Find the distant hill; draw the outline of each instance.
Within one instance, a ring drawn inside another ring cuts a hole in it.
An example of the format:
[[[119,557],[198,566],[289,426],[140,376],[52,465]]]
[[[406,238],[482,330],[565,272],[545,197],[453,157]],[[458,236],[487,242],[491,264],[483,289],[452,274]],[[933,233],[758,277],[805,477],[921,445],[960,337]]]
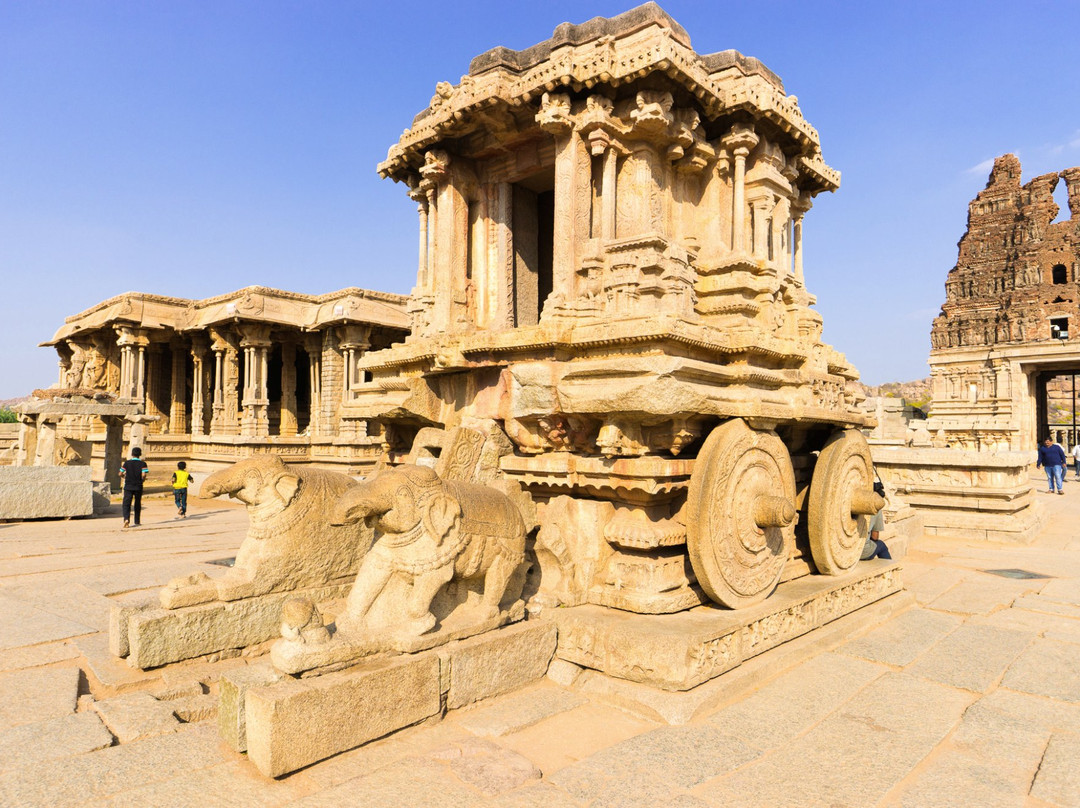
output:
[[[891,397],[902,398],[910,405],[924,407],[931,401],[931,383],[930,376],[922,379],[906,382],[894,382],[873,386],[858,383],[867,397]]]
[[[30,396],[21,397],[3,400],[0,400],[0,409],[11,409],[15,405],[23,402],[29,400]]]

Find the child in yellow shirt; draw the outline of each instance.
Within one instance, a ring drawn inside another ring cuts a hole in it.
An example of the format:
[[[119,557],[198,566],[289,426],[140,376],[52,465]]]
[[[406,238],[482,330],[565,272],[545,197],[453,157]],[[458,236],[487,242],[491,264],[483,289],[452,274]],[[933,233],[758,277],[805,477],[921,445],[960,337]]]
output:
[[[177,470],[173,472],[172,479],[174,494],[174,501],[178,511],[178,518],[186,518],[187,500],[188,487],[193,478],[191,474],[186,471],[186,461],[179,461],[177,464]]]

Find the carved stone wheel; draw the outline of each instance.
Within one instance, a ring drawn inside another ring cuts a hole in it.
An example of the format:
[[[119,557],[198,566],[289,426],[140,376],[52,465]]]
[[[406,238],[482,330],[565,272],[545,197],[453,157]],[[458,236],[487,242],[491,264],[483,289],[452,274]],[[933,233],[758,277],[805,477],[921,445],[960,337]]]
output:
[[[700,451],[691,476],[686,510],[687,543],[691,564],[702,588],[716,602],[733,609],[748,606],[764,600],[776,586],[794,541],[795,483],[793,468],[787,449],[775,433],[753,430],[741,419],[733,419],[714,429]]]
[[[812,475],[808,507],[808,530],[813,560],[819,572],[832,575],[840,574],[852,568],[859,560],[869,525],[869,518],[883,506],[884,500],[873,491],[873,468],[869,446],[864,436],[858,430],[849,429],[834,433],[821,451]]]

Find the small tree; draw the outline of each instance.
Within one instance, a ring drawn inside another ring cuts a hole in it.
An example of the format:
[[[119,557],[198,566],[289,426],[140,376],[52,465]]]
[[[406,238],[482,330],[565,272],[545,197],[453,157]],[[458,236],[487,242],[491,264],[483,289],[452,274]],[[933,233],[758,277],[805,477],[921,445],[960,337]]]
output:
[[[17,414],[9,408],[5,407],[0,408],[0,423],[17,423]]]

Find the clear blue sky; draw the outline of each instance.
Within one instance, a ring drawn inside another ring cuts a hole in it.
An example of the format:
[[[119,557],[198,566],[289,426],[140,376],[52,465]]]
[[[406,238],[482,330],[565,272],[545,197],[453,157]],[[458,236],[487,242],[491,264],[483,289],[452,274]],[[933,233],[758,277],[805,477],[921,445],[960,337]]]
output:
[[[129,289],[199,299],[255,283],[314,294],[353,285],[407,294],[415,278],[416,213],[402,186],[378,179],[375,166],[443,79],[457,82],[473,56],[498,44],[520,49],[547,38],[558,23],[619,14],[633,2],[448,3],[260,2],[28,2],[0,0],[0,371],[0,399],[18,396],[56,380],[55,353],[38,347],[71,314]],[[806,278],[825,320],[825,338],[848,355],[870,384],[925,376],[930,322],[944,298],[943,282],[966,224],[966,203],[985,183],[990,158],[1008,151],[1019,153],[1026,178],[1080,164],[1080,85],[1075,62],[1080,3],[904,2],[669,2],[662,6],[687,29],[699,53],[733,48],[759,58],[780,75],[821,135],[825,159],[844,174],[839,193],[819,197],[805,223]]]

